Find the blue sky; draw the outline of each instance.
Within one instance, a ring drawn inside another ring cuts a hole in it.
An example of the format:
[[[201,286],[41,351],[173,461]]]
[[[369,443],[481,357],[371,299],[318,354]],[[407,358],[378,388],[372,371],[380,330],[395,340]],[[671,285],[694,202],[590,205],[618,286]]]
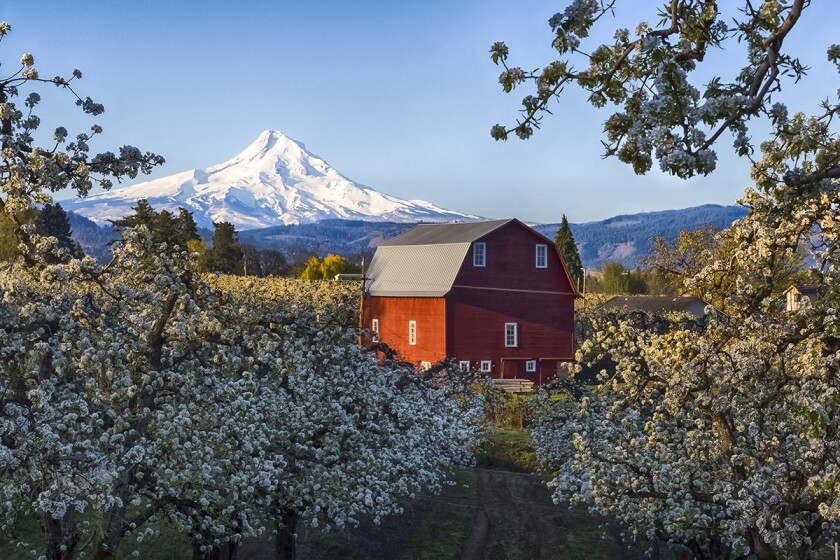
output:
[[[4,5],[3,17],[14,31],[0,46],[6,68],[15,67],[22,52],[32,52],[42,77],[68,73],[78,67],[84,74],[77,91],[105,104],[107,113],[95,119],[106,132],[92,147],[100,152],[127,143],[162,154],[168,161],[152,178],[219,163],[242,151],[263,129],[278,129],[307,146],[349,178],[398,197],[426,199],[442,206],[492,217],[514,217],[533,222],[557,222],[564,212],[572,222],[590,221],[624,213],[686,207],[706,203],[732,204],[749,183],[749,162],[729,155],[729,141],[720,147],[718,171],[712,176],[682,182],[654,171],[640,178],[618,161],[601,159],[601,125],[609,113],[589,108],[582,95],[569,89],[539,132],[529,141],[494,142],[488,134],[492,124],[513,122],[523,92],[505,96],[497,83],[499,69],[489,61],[489,45],[503,39],[511,47],[511,61],[524,67],[539,67],[551,59],[548,18],[566,2],[485,0],[405,2],[372,1],[149,1],[138,3],[107,1],[17,1]],[[813,70],[788,97],[792,109],[814,110],[817,101],[838,89],[837,75],[826,61],[825,48],[836,37],[832,27],[840,11],[831,1],[810,8],[789,43]],[[69,97],[50,92],[39,110],[45,133],[62,124],[72,133],[87,129],[93,121],[76,110]],[[634,0],[618,20],[629,26],[651,17],[653,6],[641,11]],[[740,67],[742,52],[717,53],[709,65],[723,69]]]

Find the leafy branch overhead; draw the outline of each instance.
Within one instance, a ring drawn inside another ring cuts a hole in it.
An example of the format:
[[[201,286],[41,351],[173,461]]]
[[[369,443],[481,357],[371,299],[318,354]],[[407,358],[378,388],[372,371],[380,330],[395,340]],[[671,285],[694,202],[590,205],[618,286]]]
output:
[[[601,27],[619,5],[631,10],[637,5],[617,0],[575,0],[562,12],[554,14],[548,22],[553,34],[552,46],[560,56],[543,67],[530,71],[508,64],[509,46],[499,41],[491,46],[491,60],[505,69],[498,79],[506,93],[529,84],[536,90],[522,99],[521,115],[513,126],[494,125],[490,135],[497,140],[506,140],[511,133],[526,140],[539,128],[545,114],[567,86],[576,86],[587,92],[589,103],[598,108],[611,104],[619,108],[605,121],[605,156],[613,156],[632,166],[637,175],[648,172],[655,158],[663,171],[684,179],[714,171],[717,157],[714,145],[729,133],[736,154],[751,157],[756,149],[747,129],[751,119],[764,118],[771,122],[777,142],[797,134],[804,126],[820,128],[830,121],[837,109],[837,103],[825,101],[822,112],[812,122],[798,115],[789,119],[787,106],[773,100],[773,94],[782,90],[783,81],[798,81],[808,69],[785,49],[785,42],[809,7],[809,0],[720,3],[714,0],[671,0],[658,10],[656,23],[640,22],[634,30],[616,29],[611,43],[584,46],[591,33]],[[702,86],[691,78],[713,50],[731,50],[749,62],[733,76],[715,76]],[[820,171],[819,177],[839,177],[837,146],[825,146],[825,158],[833,163]],[[809,171],[804,171],[806,177],[794,172],[785,178],[788,183],[800,184],[808,180]],[[829,61],[840,62],[840,47],[833,45],[828,50]]]
[[[52,202],[50,193],[69,187],[81,196],[87,195],[95,185],[107,189],[113,185],[111,179],[134,178],[140,173],[148,173],[156,166],[164,163],[164,158],[129,145],[122,146],[116,154],[110,151],[91,155],[89,143],[94,137],[102,133],[102,127],[96,124],[92,125],[89,132],[80,133],[68,141],[68,131],[62,126],[56,127],[46,148],[34,146],[41,120],[33,111],[42,99],[36,90],[38,86],[51,85],[68,91],[75,99],[75,103],[85,113],[95,116],[104,113],[104,106],[87,97],[83,98],[74,89],[75,82],[82,78],[82,73],[76,68],[66,77],[58,75],[52,78],[42,78],[35,66],[35,58],[30,52],[21,56],[18,68],[10,74],[0,78],[0,141],[2,145],[0,172],[0,212],[4,212],[15,224],[18,236],[25,240],[28,236],[24,224],[18,217],[28,209],[32,201],[41,204]],[[0,43],[11,30],[10,23],[0,21]]]
[[[469,449],[477,443],[478,398],[456,401],[444,372],[434,380],[422,379],[401,364],[379,363],[357,345],[357,333],[346,326],[357,302],[352,286],[252,281],[231,277],[203,278],[200,269],[243,271],[249,264],[231,224],[217,224],[212,251],[204,249],[190,212],[159,212],[140,200],[133,214],[115,222],[122,237],[113,244],[113,259],[103,266],[76,251],[66,213],[51,204],[51,193],[69,187],[82,196],[95,186],[109,188],[111,178],[133,177],[164,161],[158,156],[126,145],[116,153],[89,154],[88,142],[102,130],[96,125],[70,142],[65,128],[58,127],[45,148],[34,109],[41,98],[37,92],[54,85],[70,93],[84,112],[97,116],[104,108],[72,89],[81,72],[48,80],[38,77],[33,56],[25,53],[16,72],[0,80],[0,157],[0,234],[10,243],[0,243],[0,496],[0,547],[14,555],[54,560],[121,558],[123,546],[139,557],[141,543],[167,522],[189,540],[196,558],[234,557],[240,541],[275,529],[281,555],[292,558],[296,523],[342,527],[400,512],[406,498],[420,491],[440,489],[453,465],[470,462]],[[0,41],[11,28],[1,23]]]

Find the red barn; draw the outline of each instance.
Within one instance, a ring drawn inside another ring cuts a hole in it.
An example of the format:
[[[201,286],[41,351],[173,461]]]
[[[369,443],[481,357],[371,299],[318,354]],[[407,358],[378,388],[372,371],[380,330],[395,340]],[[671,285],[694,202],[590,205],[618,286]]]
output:
[[[460,366],[480,369],[497,378],[522,378],[540,384],[554,378],[559,363],[574,359],[574,300],[578,295],[558,251],[551,241],[516,219],[474,223],[419,225],[379,246],[368,270],[363,315],[363,326],[399,353],[403,360],[427,365],[444,358],[453,358]]]

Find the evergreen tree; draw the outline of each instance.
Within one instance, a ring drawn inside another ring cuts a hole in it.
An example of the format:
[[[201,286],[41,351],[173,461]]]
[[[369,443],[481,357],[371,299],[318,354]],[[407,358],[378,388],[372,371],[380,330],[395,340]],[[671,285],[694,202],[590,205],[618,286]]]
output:
[[[135,207],[132,208],[133,213],[117,220],[111,220],[112,225],[118,229],[128,229],[136,227],[140,225],[145,225],[152,232],[154,228],[154,223],[158,215],[146,199],[140,199]]]
[[[196,244],[191,242],[200,240],[197,231],[197,226],[191,212],[183,208],[179,208],[177,218],[172,212],[165,210],[158,212],[144,199],[140,199],[133,209],[133,213],[118,220],[112,220],[113,226],[119,229],[132,228],[143,225],[148,228],[152,236],[152,242],[157,245],[166,242],[170,247],[175,246],[195,249]]]
[[[243,255],[238,243],[238,235],[233,224],[226,222],[214,223],[213,247],[207,251],[204,267],[205,271],[239,275],[243,274]]]
[[[579,286],[583,277],[583,269],[580,255],[566,217],[564,213],[562,217],[561,225],[554,238],[554,242],[559,252],[576,287],[580,287]]]
[[[185,248],[186,244],[182,242],[176,220],[173,214],[167,210],[163,210],[157,213],[153,221],[152,230],[152,239],[154,244],[166,243],[169,245],[179,245]]]
[[[35,221],[36,230],[38,234],[47,237],[53,237],[57,239],[56,249],[66,251],[63,255],[57,253],[48,256],[47,261],[54,263],[61,262],[70,257],[76,256],[80,256],[78,246],[73,239],[71,228],[67,214],[60,204],[56,204],[48,203],[38,212]]]
[[[179,238],[179,244],[184,247],[188,246],[189,241],[201,239],[197,232],[197,225],[193,217],[192,212],[182,207],[179,210],[179,215],[175,220]]]

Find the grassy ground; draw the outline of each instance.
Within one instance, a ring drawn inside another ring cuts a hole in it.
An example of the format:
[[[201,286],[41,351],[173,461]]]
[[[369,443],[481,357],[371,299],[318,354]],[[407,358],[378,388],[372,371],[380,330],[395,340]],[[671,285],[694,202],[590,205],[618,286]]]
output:
[[[404,548],[400,557],[405,560],[446,560],[458,558],[463,547],[470,530],[469,520],[455,517],[444,512],[439,513],[431,513],[423,518],[409,541]]]
[[[611,534],[602,529],[600,521],[583,512],[553,505],[548,491],[539,475],[533,474],[538,467],[528,431],[498,428],[490,430],[478,456],[478,468],[453,470],[450,477],[454,483],[438,495],[423,495],[405,504],[405,514],[385,519],[379,526],[366,522],[342,532],[328,532],[300,527],[298,532],[299,560],[336,560],[350,558],[361,560],[538,560],[551,558],[607,560],[626,557]],[[186,560],[192,557],[189,542],[166,523],[160,522],[159,535],[124,543],[117,555],[117,560],[128,560],[136,549],[140,558],[151,560]],[[249,540],[239,551],[239,560],[267,560],[273,557],[273,543],[270,537],[265,540]],[[32,558],[23,551],[0,546],[0,559]],[[37,522],[26,528],[32,535],[37,534]]]
[[[490,428],[486,433],[486,438],[477,455],[477,462],[479,467],[517,472],[538,472],[540,468],[531,440],[529,431],[512,428]]]

